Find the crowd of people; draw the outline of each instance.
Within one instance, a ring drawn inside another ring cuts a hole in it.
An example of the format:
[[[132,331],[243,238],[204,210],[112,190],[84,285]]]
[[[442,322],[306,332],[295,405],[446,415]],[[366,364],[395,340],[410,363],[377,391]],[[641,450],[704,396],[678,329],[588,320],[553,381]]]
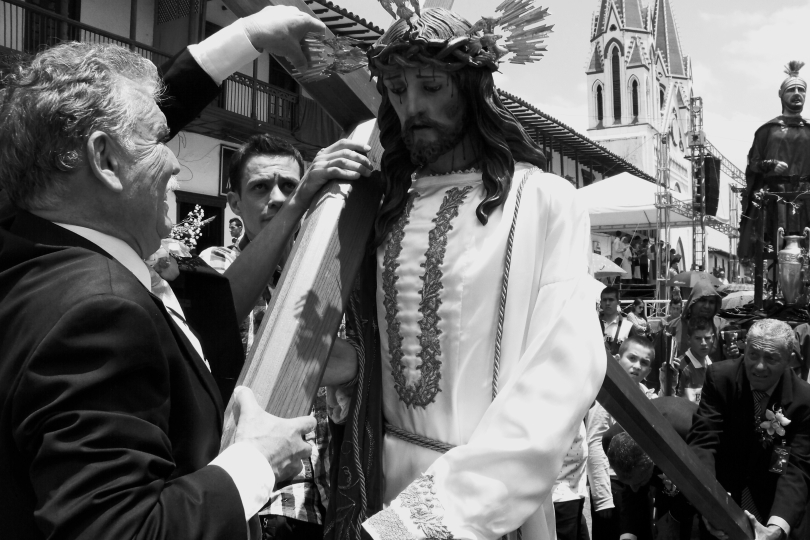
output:
[[[682,437],[704,465],[746,512],[757,538],[806,538],[809,533],[807,512],[810,508],[810,392],[800,340],[805,331],[773,319],[759,319],[748,329],[745,339],[723,340],[720,336],[730,323],[719,316],[720,298],[712,285],[705,281],[692,289],[687,302],[673,301],[662,331],[672,336],[671,357],[659,357],[668,349],[655,346],[645,325],[639,323],[638,313],[643,313],[643,302],[635,300],[628,315],[619,310],[620,290],[609,286],[601,292],[600,311],[605,348]],[[588,453],[582,457],[589,482],[593,539],[651,539],[726,538],[726,533],[700,517],[700,513],[597,401],[585,420]]]

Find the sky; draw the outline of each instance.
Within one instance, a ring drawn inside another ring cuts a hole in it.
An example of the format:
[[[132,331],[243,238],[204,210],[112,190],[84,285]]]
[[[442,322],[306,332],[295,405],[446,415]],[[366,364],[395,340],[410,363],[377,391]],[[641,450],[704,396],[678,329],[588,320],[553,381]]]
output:
[[[801,73],[810,82],[810,0],[670,0],[679,30],[683,52],[692,59],[694,95],[702,97],[704,104],[704,126],[708,138],[725,157],[741,168],[745,167],[746,157],[757,128],[781,112],[778,90],[784,77],[784,65],[791,60],[803,60],[809,64]],[[585,70],[589,59],[591,17],[599,9],[600,0],[537,0],[539,5],[549,8],[550,17],[545,21],[556,26],[546,42],[548,51],[542,61],[526,66],[504,64],[496,75],[496,84],[584,134],[588,126]],[[387,28],[392,19],[376,0],[332,0],[337,4],[383,28]],[[453,9],[472,22],[485,15],[492,15],[500,0],[456,0]],[[803,116],[810,117],[810,105]],[[654,0],[642,0],[644,6]]]

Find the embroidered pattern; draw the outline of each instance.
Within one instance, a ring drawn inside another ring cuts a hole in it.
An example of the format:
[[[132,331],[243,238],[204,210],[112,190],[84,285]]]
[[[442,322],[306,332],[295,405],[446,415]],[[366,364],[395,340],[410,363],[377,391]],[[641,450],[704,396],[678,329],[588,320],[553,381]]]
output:
[[[399,395],[403,395],[401,388],[405,388],[405,380],[403,372],[405,366],[401,361],[403,355],[402,348],[402,337],[400,331],[400,323],[397,318],[398,308],[396,284],[398,277],[395,272],[399,266],[398,259],[402,249],[402,241],[404,237],[404,228],[408,225],[410,214],[415,200],[419,195],[413,191],[409,196],[405,210],[395,223],[385,250],[383,263],[384,269],[382,273],[382,286],[384,297],[383,301],[387,326],[388,347],[391,357],[390,362],[396,389]]]
[[[409,485],[398,497],[401,505],[409,510],[411,520],[422,532],[426,538],[441,540],[453,540],[453,536],[449,529],[442,523],[443,508],[435,496],[435,491],[433,475],[429,474],[423,474]]]
[[[414,540],[415,538],[408,530],[394,511],[388,508],[372,516],[366,523],[377,531],[383,540]]]
[[[447,191],[437,214],[433,221],[436,225],[429,233],[429,241],[424,263],[420,264],[426,271],[420,278],[424,282],[423,287],[419,292],[421,296],[419,311],[422,315],[419,324],[421,332],[418,337],[421,350],[417,356],[423,361],[419,367],[421,377],[415,386],[407,388],[404,396],[400,394],[406,404],[425,408],[429,404],[435,401],[436,394],[440,391],[441,367],[441,352],[439,338],[441,331],[438,326],[441,319],[437,312],[442,302],[440,293],[443,288],[441,266],[444,260],[448,240],[447,236],[452,227],[452,220],[458,216],[460,206],[473,186],[466,186],[462,188],[453,188]]]

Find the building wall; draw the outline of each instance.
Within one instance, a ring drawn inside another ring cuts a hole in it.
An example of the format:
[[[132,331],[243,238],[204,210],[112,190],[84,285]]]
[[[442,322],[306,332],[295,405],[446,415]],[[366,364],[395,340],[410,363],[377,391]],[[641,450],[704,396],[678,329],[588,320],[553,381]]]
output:
[[[129,38],[130,27],[131,0],[82,0],[80,22]],[[138,15],[137,19],[136,40],[150,46],[153,45],[155,4],[155,0],[137,0]]]
[[[219,188],[220,184],[220,149],[223,144],[233,148],[237,147],[214,138],[185,131],[181,132],[167,144],[177,157],[182,171],[178,174],[179,190],[212,196],[220,196]],[[174,195],[170,193],[169,200],[169,216],[177,222],[186,216],[177,216],[176,203]],[[224,237],[227,241],[230,237],[227,227],[228,220],[237,216],[226,206],[224,216]]]

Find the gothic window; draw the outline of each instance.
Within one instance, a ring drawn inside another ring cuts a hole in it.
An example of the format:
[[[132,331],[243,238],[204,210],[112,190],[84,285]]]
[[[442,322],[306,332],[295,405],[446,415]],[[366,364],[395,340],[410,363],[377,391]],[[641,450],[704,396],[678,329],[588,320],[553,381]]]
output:
[[[614,24],[612,24],[609,29],[611,31],[615,31],[617,30],[617,26]]]
[[[602,86],[597,84],[596,95],[597,118],[599,122],[602,122],[604,117],[603,95]]]
[[[663,110],[665,106],[665,91],[663,85],[659,90],[660,104],[660,108]]]
[[[638,82],[635,80],[633,80],[631,89],[632,95],[632,114],[636,119],[639,115],[639,105],[638,86]]]
[[[614,119],[618,124],[621,120],[622,113],[621,108],[621,93],[620,56],[618,47],[613,47],[611,63],[612,65],[612,71],[613,107],[613,111]]]

